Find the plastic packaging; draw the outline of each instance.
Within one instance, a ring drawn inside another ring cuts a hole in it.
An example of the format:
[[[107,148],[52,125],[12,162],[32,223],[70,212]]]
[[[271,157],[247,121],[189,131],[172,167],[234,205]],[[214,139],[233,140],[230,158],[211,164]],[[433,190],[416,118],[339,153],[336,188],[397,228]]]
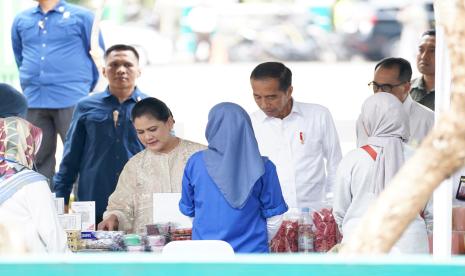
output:
[[[192,228],[181,227],[177,227],[171,234],[171,239],[172,241],[187,240],[191,240],[192,238]]]
[[[132,246],[127,246],[127,251],[130,252],[143,252],[145,251],[145,247],[142,245],[130,245]]]
[[[157,235],[153,236],[147,236],[147,244],[150,246],[164,246],[166,242],[165,236],[161,235]]]
[[[124,251],[124,243],[123,239],[124,233],[123,231],[89,231],[85,232],[81,232],[81,236],[83,247],[83,249],[92,250],[120,251]]]
[[[164,246],[149,246],[149,251],[156,253],[161,253],[163,250]]]
[[[79,230],[66,230],[67,236],[67,242],[68,246],[71,251],[76,252],[81,249],[81,231]]]
[[[452,212],[452,230],[457,231],[465,231],[465,207],[461,206],[454,206]]]
[[[165,237],[165,242],[168,243],[171,239],[171,234],[174,230],[176,226],[172,223],[168,222],[166,223],[159,223],[146,225],[146,232],[148,236],[152,236],[161,235]]]
[[[124,242],[127,247],[132,246],[140,246],[141,244],[141,236],[136,234],[128,234],[124,236]]]
[[[315,227],[315,238],[314,242],[315,252],[326,252],[332,248],[332,247],[338,243],[338,234],[337,236],[338,231],[336,223],[334,218],[332,214],[332,210],[330,209],[324,208],[317,212],[314,212],[312,216]]]
[[[278,231],[275,236],[270,243],[270,252],[282,253],[285,252],[298,252],[298,227],[300,216],[300,212],[294,208],[284,214],[283,221]]]

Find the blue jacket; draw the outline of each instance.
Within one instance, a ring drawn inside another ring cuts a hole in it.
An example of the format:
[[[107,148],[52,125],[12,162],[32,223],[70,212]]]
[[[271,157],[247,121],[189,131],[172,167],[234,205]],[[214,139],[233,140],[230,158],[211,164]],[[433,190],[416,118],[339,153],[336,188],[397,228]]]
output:
[[[65,141],[63,156],[59,171],[54,177],[54,187],[57,197],[64,197],[67,204],[73,184],[79,174],[78,199],[82,201],[96,201],[96,213],[97,221],[101,220],[102,215],[106,208],[109,197],[115,189],[119,175],[128,160],[144,148],[138,139],[136,131],[130,119],[130,113],[138,100],[148,97],[136,88],[131,97],[124,102],[120,104],[117,98],[110,94],[109,90],[86,97],[78,103],[73,115],[72,122]],[[115,124],[112,113],[118,109],[119,117]]]

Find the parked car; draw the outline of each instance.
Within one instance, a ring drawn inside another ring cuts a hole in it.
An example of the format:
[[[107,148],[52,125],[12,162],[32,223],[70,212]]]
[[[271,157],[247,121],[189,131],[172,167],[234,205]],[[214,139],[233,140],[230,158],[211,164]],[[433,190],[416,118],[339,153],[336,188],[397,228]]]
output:
[[[236,29],[228,35],[229,41],[228,53],[230,61],[235,62],[272,60],[293,61],[329,61],[344,60],[338,55],[344,52],[340,48],[340,43],[334,35],[322,29],[313,22],[310,14],[306,13],[300,14],[286,14],[262,16],[258,21],[259,16],[244,20],[257,21],[255,24],[252,22]]]
[[[348,21],[344,23],[344,28],[340,30],[343,37],[343,45],[351,55],[360,55],[370,60],[376,61],[388,56],[396,54],[397,47],[402,31],[403,26],[399,20],[398,13],[405,5],[405,1],[354,1],[352,9],[353,13]],[[432,1],[424,1],[419,4],[425,9],[430,27],[434,27],[434,13]]]

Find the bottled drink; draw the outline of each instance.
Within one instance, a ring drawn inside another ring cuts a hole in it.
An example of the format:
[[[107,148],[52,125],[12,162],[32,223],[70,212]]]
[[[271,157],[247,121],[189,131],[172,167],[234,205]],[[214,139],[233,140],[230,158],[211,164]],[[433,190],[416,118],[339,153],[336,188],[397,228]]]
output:
[[[301,213],[301,218],[299,221],[298,242],[298,246],[299,252],[314,252],[314,241],[313,224],[309,208],[302,208]]]

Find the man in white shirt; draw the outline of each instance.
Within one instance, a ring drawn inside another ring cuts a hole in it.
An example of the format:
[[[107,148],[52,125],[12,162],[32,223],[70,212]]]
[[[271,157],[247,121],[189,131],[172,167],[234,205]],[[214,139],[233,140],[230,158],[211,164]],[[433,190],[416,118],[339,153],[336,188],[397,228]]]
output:
[[[308,207],[316,209],[321,207],[326,195],[332,192],[335,174],[338,164],[342,157],[338,136],[332,117],[328,109],[320,105],[314,104],[297,102],[292,99],[292,73],[284,64],[276,62],[267,62],[259,65],[252,71],[250,79],[255,101],[260,109],[252,114],[251,118],[261,154],[268,157],[276,166],[284,197],[289,207]]]
[[[375,93],[381,91],[390,93],[397,97],[403,104],[404,109],[409,117],[410,130],[409,145],[415,147],[419,145],[433,127],[434,123],[434,112],[430,109],[412,99],[410,94],[412,70],[410,63],[406,60],[402,58],[389,57],[382,60],[375,66],[374,77],[373,81],[369,83]],[[367,136],[366,132],[359,118],[356,124],[357,146],[362,146],[366,144]]]

